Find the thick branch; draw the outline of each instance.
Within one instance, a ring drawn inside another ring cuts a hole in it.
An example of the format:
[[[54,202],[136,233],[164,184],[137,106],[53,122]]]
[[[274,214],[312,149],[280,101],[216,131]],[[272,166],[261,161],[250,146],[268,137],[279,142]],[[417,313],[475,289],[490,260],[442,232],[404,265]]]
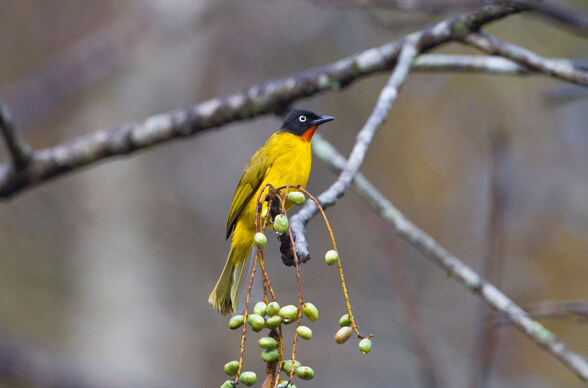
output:
[[[363,77],[393,68],[404,39],[370,49],[328,65],[313,69],[281,79],[269,81],[251,87],[242,92],[214,99],[189,107],[154,116],[140,122],[130,123],[114,128],[100,131],[33,153],[29,168],[16,172],[7,165],[0,165],[0,198],[7,198],[22,190],[73,170],[116,156],[128,154],[157,144],[192,135],[204,130],[240,120],[248,119],[264,114],[282,111],[290,104],[296,100],[330,90],[338,90]],[[514,13],[519,12],[527,8],[506,4],[487,6],[437,24],[418,33],[419,41],[417,51],[421,53],[443,44],[462,35],[466,31],[475,30],[483,25]]]
[[[410,221],[362,175],[358,173],[355,178],[355,187],[359,195],[388,223],[394,228],[397,234],[425,256],[449,274],[455,280],[467,288],[474,294],[480,297],[484,302],[507,318],[511,323],[539,346],[554,356],[583,380],[588,381],[588,362],[581,356],[571,350],[551,332],[545,328],[539,323],[529,318],[528,314],[494,286],[483,279],[469,267],[442,247],[430,236],[420,229]],[[317,135],[313,147],[315,154],[335,171],[340,172],[346,167],[347,161],[337,152],[333,146]]]
[[[9,112],[6,106],[0,103],[0,130],[5,140],[9,152],[11,156],[13,165],[12,167],[17,170],[21,169],[26,166],[30,159],[32,153],[31,149],[22,137],[19,129],[12,120]]]
[[[417,54],[416,45],[419,39],[418,35],[410,35],[401,50],[397,65],[394,71],[379,96],[375,107],[364,126],[358,134],[347,164],[335,182],[317,198],[323,208],[331,206],[346,192],[363,161],[368,148],[376,132],[385,121],[403,83],[408,75],[411,64]],[[296,236],[296,249],[299,258],[303,259],[310,257],[304,229],[307,222],[317,213],[318,208],[313,201],[309,201],[295,216],[291,217],[291,228]]]
[[[464,39],[465,42],[489,54],[501,56],[528,67],[566,81],[588,87],[588,72],[583,71],[573,65],[572,61],[563,62],[561,61],[554,61],[540,56],[526,49],[500,40],[490,35],[483,33],[474,33],[467,35]]]

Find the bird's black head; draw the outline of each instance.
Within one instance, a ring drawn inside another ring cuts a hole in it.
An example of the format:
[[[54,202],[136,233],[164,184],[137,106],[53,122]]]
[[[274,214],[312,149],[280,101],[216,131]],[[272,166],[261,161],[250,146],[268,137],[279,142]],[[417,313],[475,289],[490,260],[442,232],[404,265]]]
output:
[[[281,128],[285,132],[289,132],[302,137],[306,140],[310,140],[316,129],[321,124],[334,120],[334,117],[330,116],[322,116],[308,110],[294,110],[286,118]]]

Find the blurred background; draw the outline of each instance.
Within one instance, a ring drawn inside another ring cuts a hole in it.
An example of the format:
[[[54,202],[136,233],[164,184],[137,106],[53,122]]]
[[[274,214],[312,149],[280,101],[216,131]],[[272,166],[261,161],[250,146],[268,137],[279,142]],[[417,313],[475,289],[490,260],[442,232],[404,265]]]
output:
[[[206,301],[224,263],[230,244],[224,240],[227,213],[237,182],[249,157],[281,123],[280,117],[266,117],[230,125],[80,171],[15,196],[0,205],[0,387],[45,387],[62,378],[72,386],[129,387],[216,387],[224,381],[223,364],[238,357],[240,333],[228,330],[228,319],[213,311]],[[386,6],[361,8],[354,1],[253,0],[231,1],[196,0],[78,1],[1,0],[0,5],[0,100],[7,104],[31,145],[37,148],[239,90],[256,83],[314,67],[390,41],[463,10],[467,5],[440,6],[439,1],[403,2],[405,11]],[[588,205],[588,99],[548,99],[555,93],[575,93],[566,84],[545,78],[423,73],[410,76],[360,170],[413,221],[478,272],[485,275],[517,303],[524,306],[547,300],[588,300]],[[321,310],[312,341],[300,343],[298,357],[317,372],[313,382],[298,381],[296,386],[351,387],[580,387],[580,379],[512,327],[495,324],[496,319],[477,299],[403,241],[351,191],[328,211],[339,246],[354,311],[363,331],[375,334],[373,351],[362,356],[354,340],[340,347],[332,339],[345,308],[336,270],[325,265],[322,258],[330,243],[320,219],[313,219],[308,230],[313,259],[301,269],[304,296]],[[297,102],[296,106],[338,118],[320,130],[346,155],[388,76],[383,74],[358,81],[349,88]],[[530,15],[517,15],[494,24],[487,31],[546,56],[585,59],[588,55],[586,40]],[[588,355],[588,329],[584,318],[551,319],[541,321],[580,354]],[[294,271],[282,265],[276,248],[267,252],[270,275],[283,305],[297,301]],[[316,159],[307,189],[318,195],[336,178]],[[262,375],[264,368],[251,334],[245,367]],[[437,51],[449,53],[473,53],[469,49],[454,44]],[[588,12],[587,2],[579,0],[566,4]],[[7,161],[5,147],[0,147],[0,159]]]

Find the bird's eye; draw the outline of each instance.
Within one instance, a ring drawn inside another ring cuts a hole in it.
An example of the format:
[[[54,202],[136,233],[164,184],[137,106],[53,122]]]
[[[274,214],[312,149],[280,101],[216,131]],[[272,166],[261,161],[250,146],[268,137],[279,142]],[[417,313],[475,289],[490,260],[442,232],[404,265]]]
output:
[[[305,122],[307,119],[307,117],[303,115],[302,114],[299,118],[300,123],[301,122]]]

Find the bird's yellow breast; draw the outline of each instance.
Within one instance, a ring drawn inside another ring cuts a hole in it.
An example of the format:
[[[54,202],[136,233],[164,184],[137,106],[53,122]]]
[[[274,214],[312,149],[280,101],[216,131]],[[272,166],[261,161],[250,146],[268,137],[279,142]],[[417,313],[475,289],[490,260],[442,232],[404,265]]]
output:
[[[255,217],[257,198],[264,199],[259,193],[266,184],[270,184],[276,188],[281,186],[288,185],[306,187],[311,169],[311,152],[310,143],[299,136],[285,132],[278,132],[271,136],[258,152],[262,153],[260,157],[268,158],[272,163],[258,189],[245,206],[237,220],[233,234],[233,245],[238,245],[246,242],[249,246],[252,242],[251,237],[254,232]],[[292,206],[288,200],[286,204],[286,211]],[[263,194],[267,193],[267,187]],[[280,192],[284,195],[285,191]]]

